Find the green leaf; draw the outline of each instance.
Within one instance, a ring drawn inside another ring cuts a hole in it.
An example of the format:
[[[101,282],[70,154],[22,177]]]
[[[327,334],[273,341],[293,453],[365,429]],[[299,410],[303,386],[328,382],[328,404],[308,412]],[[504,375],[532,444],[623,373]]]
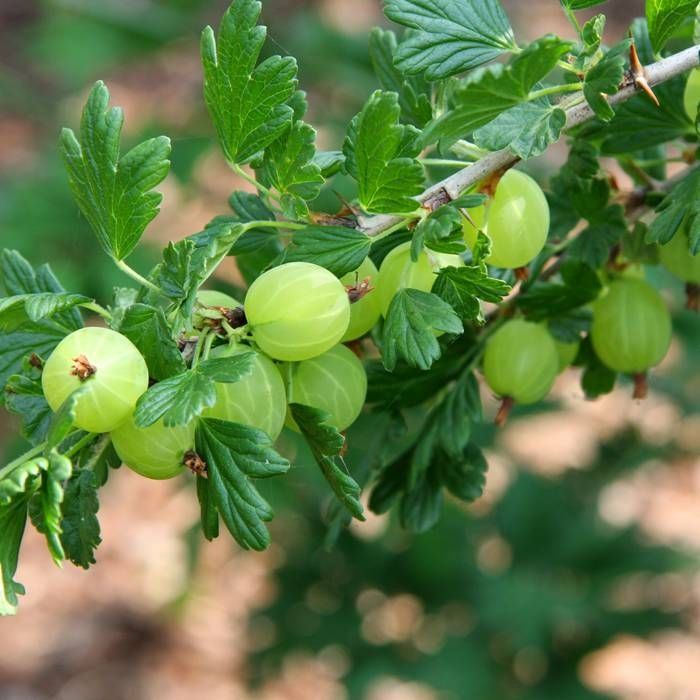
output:
[[[670,241],[682,227],[686,227],[689,239],[691,254],[695,255],[700,252],[700,170],[694,169],[674,187],[657,208],[658,215],[649,227],[646,238],[646,243],[659,243],[664,244]]]
[[[615,112],[607,101],[606,97],[617,92],[624,77],[629,50],[632,40],[626,39],[607,52],[603,58],[588,71],[584,80],[583,93],[589,105],[600,119],[607,122],[613,118]]]
[[[224,14],[216,39],[212,27],[204,28],[201,41],[201,55],[204,72],[204,94],[206,103],[226,158],[231,163],[243,165],[278,138],[289,126],[293,118],[293,109],[287,103],[296,91],[296,61],[290,57],[271,56],[256,66],[266,35],[266,27],[256,25],[261,9],[261,3],[254,0],[235,0]]]
[[[326,178],[330,177],[338,173],[341,169],[345,162],[345,157],[342,151],[323,151],[321,152],[316,152],[314,156],[313,161],[319,168],[323,177]]]
[[[385,367],[391,372],[396,366],[400,357],[408,364],[426,370],[440,357],[441,351],[435,335],[435,331],[459,334],[463,332],[462,324],[458,316],[450,305],[434,294],[408,288],[398,291],[392,301],[384,324],[381,351]]]
[[[684,109],[683,96],[685,85],[685,76],[679,76],[653,87],[661,106],[655,105],[645,93],[640,93],[616,107],[615,117],[606,125],[599,122],[592,122],[580,128],[580,134],[586,138],[602,139],[601,150],[604,154],[633,153],[694,134],[693,124]],[[632,23],[631,29],[640,60],[646,65],[655,59],[649,38],[646,20],[638,19]]]
[[[184,425],[201,414],[204,409],[214,405],[216,398],[215,382],[234,383],[249,375],[252,370],[253,352],[248,352],[223,358],[209,359],[201,362],[195,367],[184,372],[159,382],[149,388],[138,400],[134,415],[136,426],[148,427],[162,418],[166,426]]]
[[[176,243],[170,243],[164,251],[162,263],[156,267],[151,276],[152,280],[160,287],[164,294],[179,305],[182,317],[190,318],[198,289],[209,277],[230,251],[244,231],[244,224],[228,221],[207,228],[203,231],[188,237]]]
[[[289,407],[293,418],[307,442],[316,461],[338,500],[352,516],[360,520],[364,520],[363,507],[359,500],[361,489],[357,483],[349,473],[344,461],[340,455],[345,443],[345,437],[327,422],[330,416],[327,412],[305,405],[291,403]]]
[[[196,478],[196,488],[198,500],[200,504],[200,519],[203,534],[208,541],[212,541],[218,537],[219,533],[219,518],[217,509],[212,496],[212,492],[207,478],[198,475]]]
[[[45,440],[49,425],[53,414],[45,398],[41,383],[41,370],[26,363],[22,374],[12,375],[8,380],[5,386],[5,405],[8,411],[22,419],[22,434],[32,445],[37,445]]]
[[[517,305],[527,314],[530,319],[535,321],[560,316],[591,302],[597,298],[602,287],[600,280],[594,268],[579,260],[572,259],[566,261],[562,266],[561,271],[562,283],[548,282],[537,282],[527,289],[526,293],[517,295]]]
[[[95,563],[94,552],[101,542],[100,527],[97,515],[99,508],[99,502],[97,494],[98,483],[94,472],[88,469],[81,469],[74,473],[66,485],[63,501],[63,517],[61,523],[61,541],[67,559],[77,566],[87,569]]]
[[[82,295],[65,292],[44,292],[40,293],[16,295],[0,299],[0,331],[8,332],[16,329],[29,321],[36,322],[52,316],[81,304],[91,301],[90,298]]]
[[[581,260],[594,268],[600,267],[608,260],[611,247],[620,241],[627,230],[623,208],[618,205],[612,205],[602,210],[604,216],[595,221],[578,234],[568,250],[569,257]]]
[[[134,343],[146,361],[150,376],[157,380],[162,380],[185,371],[185,363],[176,343],[172,337],[169,326],[162,309],[144,304],[138,303],[127,308],[118,330]]]
[[[282,194],[288,194],[309,201],[317,197],[324,182],[320,167],[314,162],[316,130],[302,121],[297,121],[292,124],[290,129],[266,148],[261,167],[255,170],[259,181],[268,188],[274,188]]]
[[[61,149],[73,195],[82,213],[90,224],[104,250],[118,261],[127,257],[137,245],[146,227],[158,213],[163,196],[152,191],[167,175],[169,168],[170,139],[163,136],[147,140],[120,157],[120,136],[123,123],[123,112],[118,108],[108,109],[109,93],[104,83],[98,81],[93,88],[83,109],[79,142],[72,129],[64,128],[61,134]]]
[[[476,67],[495,59],[505,52],[517,49],[511,26],[498,0],[476,0],[472,2],[455,3],[451,0],[385,0],[385,14],[389,19],[418,31],[408,33],[398,48],[395,61],[398,68],[409,74],[424,72],[428,80],[439,80]]]
[[[594,399],[600,396],[611,392],[614,388],[617,377],[617,373],[603,364],[596,354],[589,336],[582,341],[576,360],[576,364],[584,366],[584,370],[581,377],[581,385],[587,398]]]
[[[227,527],[240,546],[246,549],[262,550],[267,547],[270,541],[269,533],[264,523],[272,519],[273,515],[271,507],[260,495],[251,482],[252,478],[264,478],[286,473],[290,467],[289,462],[278,455],[272,447],[270,439],[263,431],[247,426],[214,419],[201,419],[198,425],[196,436],[197,452],[207,465],[209,496]]]
[[[43,457],[38,457],[27,461],[15,467],[5,474],[0,479],[0,505],[8,505],[12,499],[21,494],[26,494],[30,495],[37,483],[39,475],[48,468],[48,460]]]
[[[420,150],[418,143],[419,131],[412,126],[399,124],[400,109],[397,94],[388,92],[375,91],[351,125],[345,140],[344,149],[348,171],[358,181],[360,205],[369,213],[393,213],[412,212],[420,206],[413,197],[421,193],[424,179],[422,167],[415,158]]]
[[[420,76],[408,76],[397,67],[394,60],[397,52],[397,41],[394,32],[375,27],[370,34],[369,45],[369,53],[373,68],[382,89],[398,93],[403,120],[420,128],[424,126],[432,117],[432,108],[429,97],[430,91],[429,84]]]
[[[422,136],[423,143],[430,143],[439,140],[451,143],[483,126],[506,110],[526,100],[533,87],[556,67],[557,61],[572,48],[572,44],[552,35],[546,35],[530,44],[508,64],[497,64],[474,72],[452,89],[451,108],[435,120],[428,124]]]
[[[47,357],[63,337],[82,326],[82,317],[76,308],[69,308],[54,314],[52,318],[34,322],[28,321],[22,324],[14,331],[0,333],[0,388],[4,388],[9,377],[21,370],[25,358],[33,354],[42,357]],[[7,296],[44,293],[61,293],[65,292],[47,265],[35,269],[16,251],[4,249],[0,253],[0,282]],[[4,400],[4,394],[0,394],[0,400]]]
[[[85,392],[88,386],[82,385],[68,396],[53,415],[47,432],[46,443],[47,450],[53,449],[59,446],[67,437],[74,425],[76,404],[81,394]]]
[[[486,480],[485,476],[488,469],[488,464],[481,451],[477,446],[470,444],[465,449],[459,459],[444,460],[440,463],[442,468],[442,481],[444,485],[455,497],[467,502],[472,502],[482,495]]]
[[[429,248],[438,252],[452,254],[458,254],[467,249],[464,239],[462,227],[462,216],[452,203],[440,207],[428,216],[420,221],[414,229],[411,250],[411,258],[416,261],[424,245]]]
[[[560,0],[562,5],[569,8],[573,10],[581,10],[601,4],[602,4],[608,0]]]
[[[539,155],[559,139],[566,122],[566,113],[561,108],[551,105],[545,97],[533,101],[520,104],[502,113],[491,122],[474,133],[473,140],[479,147],[493,151],[509,147],[519,158],[526,159]]]
[[[345,227],[319,226],[311,226],[301,231],[296,232],[293,236],[291,245],[286,248],[282,255],[284,262],[299,261],[311,262],[324,267],[338,277],[342,276],[357,269],[370,252],[372,240],[358,230]]]
[[[660,52],[671,37],[681,26],[686,20],[691,20],[696,16],[697,0],[646,0],[646,14],[652,46],[656,52]]]
[[[48,468],[43,472],[41,486],[31,499],[29,503],[29,512],[32,522],[38,531],[45,535],[49,551],[55,563],[59,564],[66,558],[61,541],[62,504],[64,496],[63,483],[70,478],[72,471],[72,465],[70,459],[53,451],[48,456]]]
[[[24,587],[13,579],[17,568],[20,547],[25,528],[27,516],[27,497],[21,496],[7,503],[0,503],[0,553],[0,616],[12,615],[16,613],[18,604],[18,594],[24,594]]]
[[[437,295],[454,309],[462,320],[474,320],[482,318],[480,300],[499,304],[512,288],[504,281],[489,276],[485,264],[459,267],[447,267],[440,270],[432,289],[433,294]]]

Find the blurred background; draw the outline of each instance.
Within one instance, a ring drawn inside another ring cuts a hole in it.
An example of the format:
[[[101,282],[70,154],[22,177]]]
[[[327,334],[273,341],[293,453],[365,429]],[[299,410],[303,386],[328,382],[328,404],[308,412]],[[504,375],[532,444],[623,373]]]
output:
[[[674,311],[676,338],[668,357],[655,374],[649,399],[634,404],[628,385],[595,402],[584,401],[576,370],[562,374],[548,403],[520,413],[498,434],[485,424],[479,436],[491,463],[484,497],[468,509],[449,502],[438,528],[414,537],[387,517],[371,517],[341,535],[335,549],[325,550],[327,489],[308,458],[300,452],[289,475],[262,486],[278,514],[271,527],[274,546],[262,554],[241,552],[227,536],[201,547],[196,500],[186,481],[149,482],[122,468],[101,493],[102,538],[95,569],[53,568],[41,538],[29,527],[16,578],[28,588],[17,617],[0,619],[0,700],[175,700],[206,697],[210,700],[459,700],[589,700],[697,700],[700,696],[700,578],[697,565],[700,548],[700,323],[682,308],[681,285],[656,270],[650,271]],[[0,0],[0,244],[18,249],[36,265],[49,260],[65,286],[108,302],[112,285],[129,283],[105,258],[72,201],[56,148],[59,127],[78,124],[80,107],[93,80],[103,78],[126,113],[125,142],[164,132],[173,138],[173,171],[162,187],[165,207],[130,264],[146,273],[165,243],[197,231],[213,216],[224,213],[230,192],[248,188],[229,171],[214,141],[201,96],[198,38],[203,25],[217,22],[227,2],[215,0]],[[376,85],[367,54],[367,30],[384,22],[379,0],[264,0],[263,19],[270,29],[266,52],[296,55],[320,149],[340,147],[344,126]],[[550,30],[571,36],[556,0],[503,1],[521,41]],[[624,36],[629,20],[643,12],[643,0],[607,2],[609,43]],[[375,417],[364,415],[351,436],[355,461],[371,459]],[[0,417],[0,456],[8,457],[22,449],[4,412]],[[562,145],[529,165],[544,179],[566,156]],[[241,282],[233,261],[228,260],[218,284],[225,287]],[[295,453],[296,444],[283,437],[285,453]],[[496,405],[484,390],[488,412]]]

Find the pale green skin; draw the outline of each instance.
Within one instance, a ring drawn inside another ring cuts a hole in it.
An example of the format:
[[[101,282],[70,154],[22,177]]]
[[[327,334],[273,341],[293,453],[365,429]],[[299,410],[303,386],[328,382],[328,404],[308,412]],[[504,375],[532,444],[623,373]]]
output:
[[[386,316],[394,296],[400,289],[409,288],[427,292],[431,290],[440,269],[449,266],[457,267],[464,264],[459,255],[442,254],[424,249],[420,253],[416,262],[411,261],[410,251],[411,243],[406,242],[391,250],[382,262],[377,279],[377,294],[382,315]]]
[[[370,291],[357,301],[350,304],[350,320],[348,328],[341,340],[343,342],[354,340],[363,336],[375,326],[381,315],[378,295],[375,288],[378,274],[377,268],[368,256],[356,271],[347,274],[340,279],[343,285],[347,287],[362,283],[365,279],[369,278]]]
[[[274,441],[279,436],[284,424],[287,405],[284,383],[277,368],[271,360],[261,353],[256,352],[251,374],[235,383],[216,383],[216,402],[214,406],[203,411],[203,416],[244,424],[263,430]],[[224,357],[251,351],[250,347],[242,345],[233,345],[214,349],[209,357]]]
[[[683,231],[679,231],[667,244],[661,246],[659,250],[660,261],[670,272],[683,281],[696,284],[700,284],[700,253],[692,256],[689,249],[689,241],[687,232]]]
[[[578,352],[580,344],[580,341],[576,341],[571,343],[565,343],[555,339],[555,345],[557,352],[559,363],[559,372],[561,372],[571,365],[575,358]]]
[[[300,361],[318,356],[339,342],[347,330],[350,319],[350,305],[346,291],[340,280],[322,267],[306,262],[291,262],[269,270],[256,279],[248,290],[244,306],[247,319],[257,345],[268,355],[274,359],[288,361]]]
[[[137,400],[147,390],[149,377],[146,363],[136,347],[124,336],[107,328],[87,327],[75,331],[61,341],[47,360],[42,373],[42,389],[51,409],[56,412],[71,393],[82,387],[86,387],[77,400],[75,409],[76,415],[74,424],[77,428],[96,433],[110,432],[126,420],[133,411]],[[95,374],[82,381],[71,373],[74,366],[74,358],[84,355],[92,366],[96,368]]]
[[[199,290],[196,295],[197,301],[201,304],[205,306],[232,308],[237,308],[241,306],[241,303],[229,295],[216,290]]]
[[[153,479],[168,479],[176,476],[185,470],[183,462],[185,453],[195,449],[195,420],[187,425],[165,427],[161,420],[150,426],[142,428],[135,425],[133,417],[129,417],[121,426],[111,432],[112,443],[117,454],[124,464],[140,475]]]
[[[361,361],[351,350],[341,344],[320,356],[300,363],[286,366],[282,370],[287,382],[288,402],[308,405],[330,413],[329,423],[340,431],[347,429],[359,416],[365,401],[367,389],[367,377]],[[287,419],[288,427],[299,431],[289,411]]]
[[[659,363],[666,354],[671,340],[672,331],[670,315],[661,297],[655,289],[642,280],[631,278],[621,278],[610,285],[606,293],[595,302],[591,338],[595,351],[603,363],[615,371],[627,373],[642,373]]]
[[[690,74],[686,83],[684,94],[684,101],[685,111],[693,122],[697,119],[698,107],[700,100],[700,69],[695,68]]]
[[[536,181],[525,173],[515,170],[508,170],[499,182],[494,195],[487,205],[468,210],[475,227],[465,220],[463,227],[465,239],[472,249],[477,241],[478,229],[484,230],[491,240],[492,247],[490,256],[485,260],[488,264],[502,268],[513,269],[525,266],[539,254],[545,245],[549,229],[550,219],[550,211],[545,195]]]
[[[483,360],[483,370],[487,383],[498,396],[511,399],[521,404],[529,404],[540,401],[550,390],[559,371],[559,360],[554,340],[542,325],[519,319],[515,319],[505,323],[487,342]]]

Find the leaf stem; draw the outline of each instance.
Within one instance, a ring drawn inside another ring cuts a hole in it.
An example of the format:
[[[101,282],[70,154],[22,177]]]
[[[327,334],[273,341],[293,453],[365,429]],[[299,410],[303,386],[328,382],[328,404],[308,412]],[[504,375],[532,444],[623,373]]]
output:
[[[204,360],[208,359],[210,353],[211,347],[215,339],[215,333],[209,333],[206,337],[202,351],[202,357]]]
[[[294,230],[303,230],[308,228],[309,224],[287,221],[265,220],[263,221],[254,221],[246,222],[243,227],[245,232],[252,229],[267,228],[274,228]]]
[[[5,477],[9,473],[15,469],[43,452],[46,446],[46,440],[38,445],[30,449],[9,463],[0,470],[0,479]]]
[[[575,83],[568,83],[552,86],[531,92],[528,96],[527,101],[532,101],[545,96],[567,92],[575,92],[580,90],[584,87],[582,82],[577,82]]]
[[[260,183],[257,179],[246,172],[241,166],[236,163],[229,163],[229,164],[233,171],[247,182],[255,187],[260,192],[279,203],[281,201],[279,196],[270,189]]]
[[[64,453],[66,457],[71,457],[75,455],[98,436],[98,433],[87,433],[74,444],[68,451]]]
[[[132,268],[123,260],[114,259],[116,266],[123,272],[136,281],[140,285],[160,294],[162,293],[158,287],[150,281],[145,278]]]
[[[112,318],[111,313],[106,309],[100,305],[95,302],[87,302],[89,303],[80,304],[81,307],[93,312],[96,313],[109,322]]]
[[[419,160],[423,165],[434,166],[441,166],[462,168],[469,164],[468,162],[458,160],[444,159],[423,158]]]
[[[582,32],[581,27],[578,21],[572,8],[565,4],[561,4],[563,8],[568,20],[575,30],[579,38],[582,38]]]

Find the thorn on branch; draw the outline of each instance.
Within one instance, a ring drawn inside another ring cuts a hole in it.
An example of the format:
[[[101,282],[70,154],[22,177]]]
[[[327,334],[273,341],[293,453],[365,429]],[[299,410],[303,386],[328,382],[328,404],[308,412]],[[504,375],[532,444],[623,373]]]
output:
[[[648,385],[646,372],[633,374],[634,386],[633,398],[638,400],[645,399],[648,394]]]
[[[494,420],[495,425],[498,427],[503,427],[507,421],[511,410],[513,408],[515,401],[510,397],[504,397]]]
[[[655,104],[658,108],[660,105],[659,101],[648,82],[646,72],[639,58],[634,41],[630,46],[630,59],[631,73],[635,86],[639,89],[643,90]]]

